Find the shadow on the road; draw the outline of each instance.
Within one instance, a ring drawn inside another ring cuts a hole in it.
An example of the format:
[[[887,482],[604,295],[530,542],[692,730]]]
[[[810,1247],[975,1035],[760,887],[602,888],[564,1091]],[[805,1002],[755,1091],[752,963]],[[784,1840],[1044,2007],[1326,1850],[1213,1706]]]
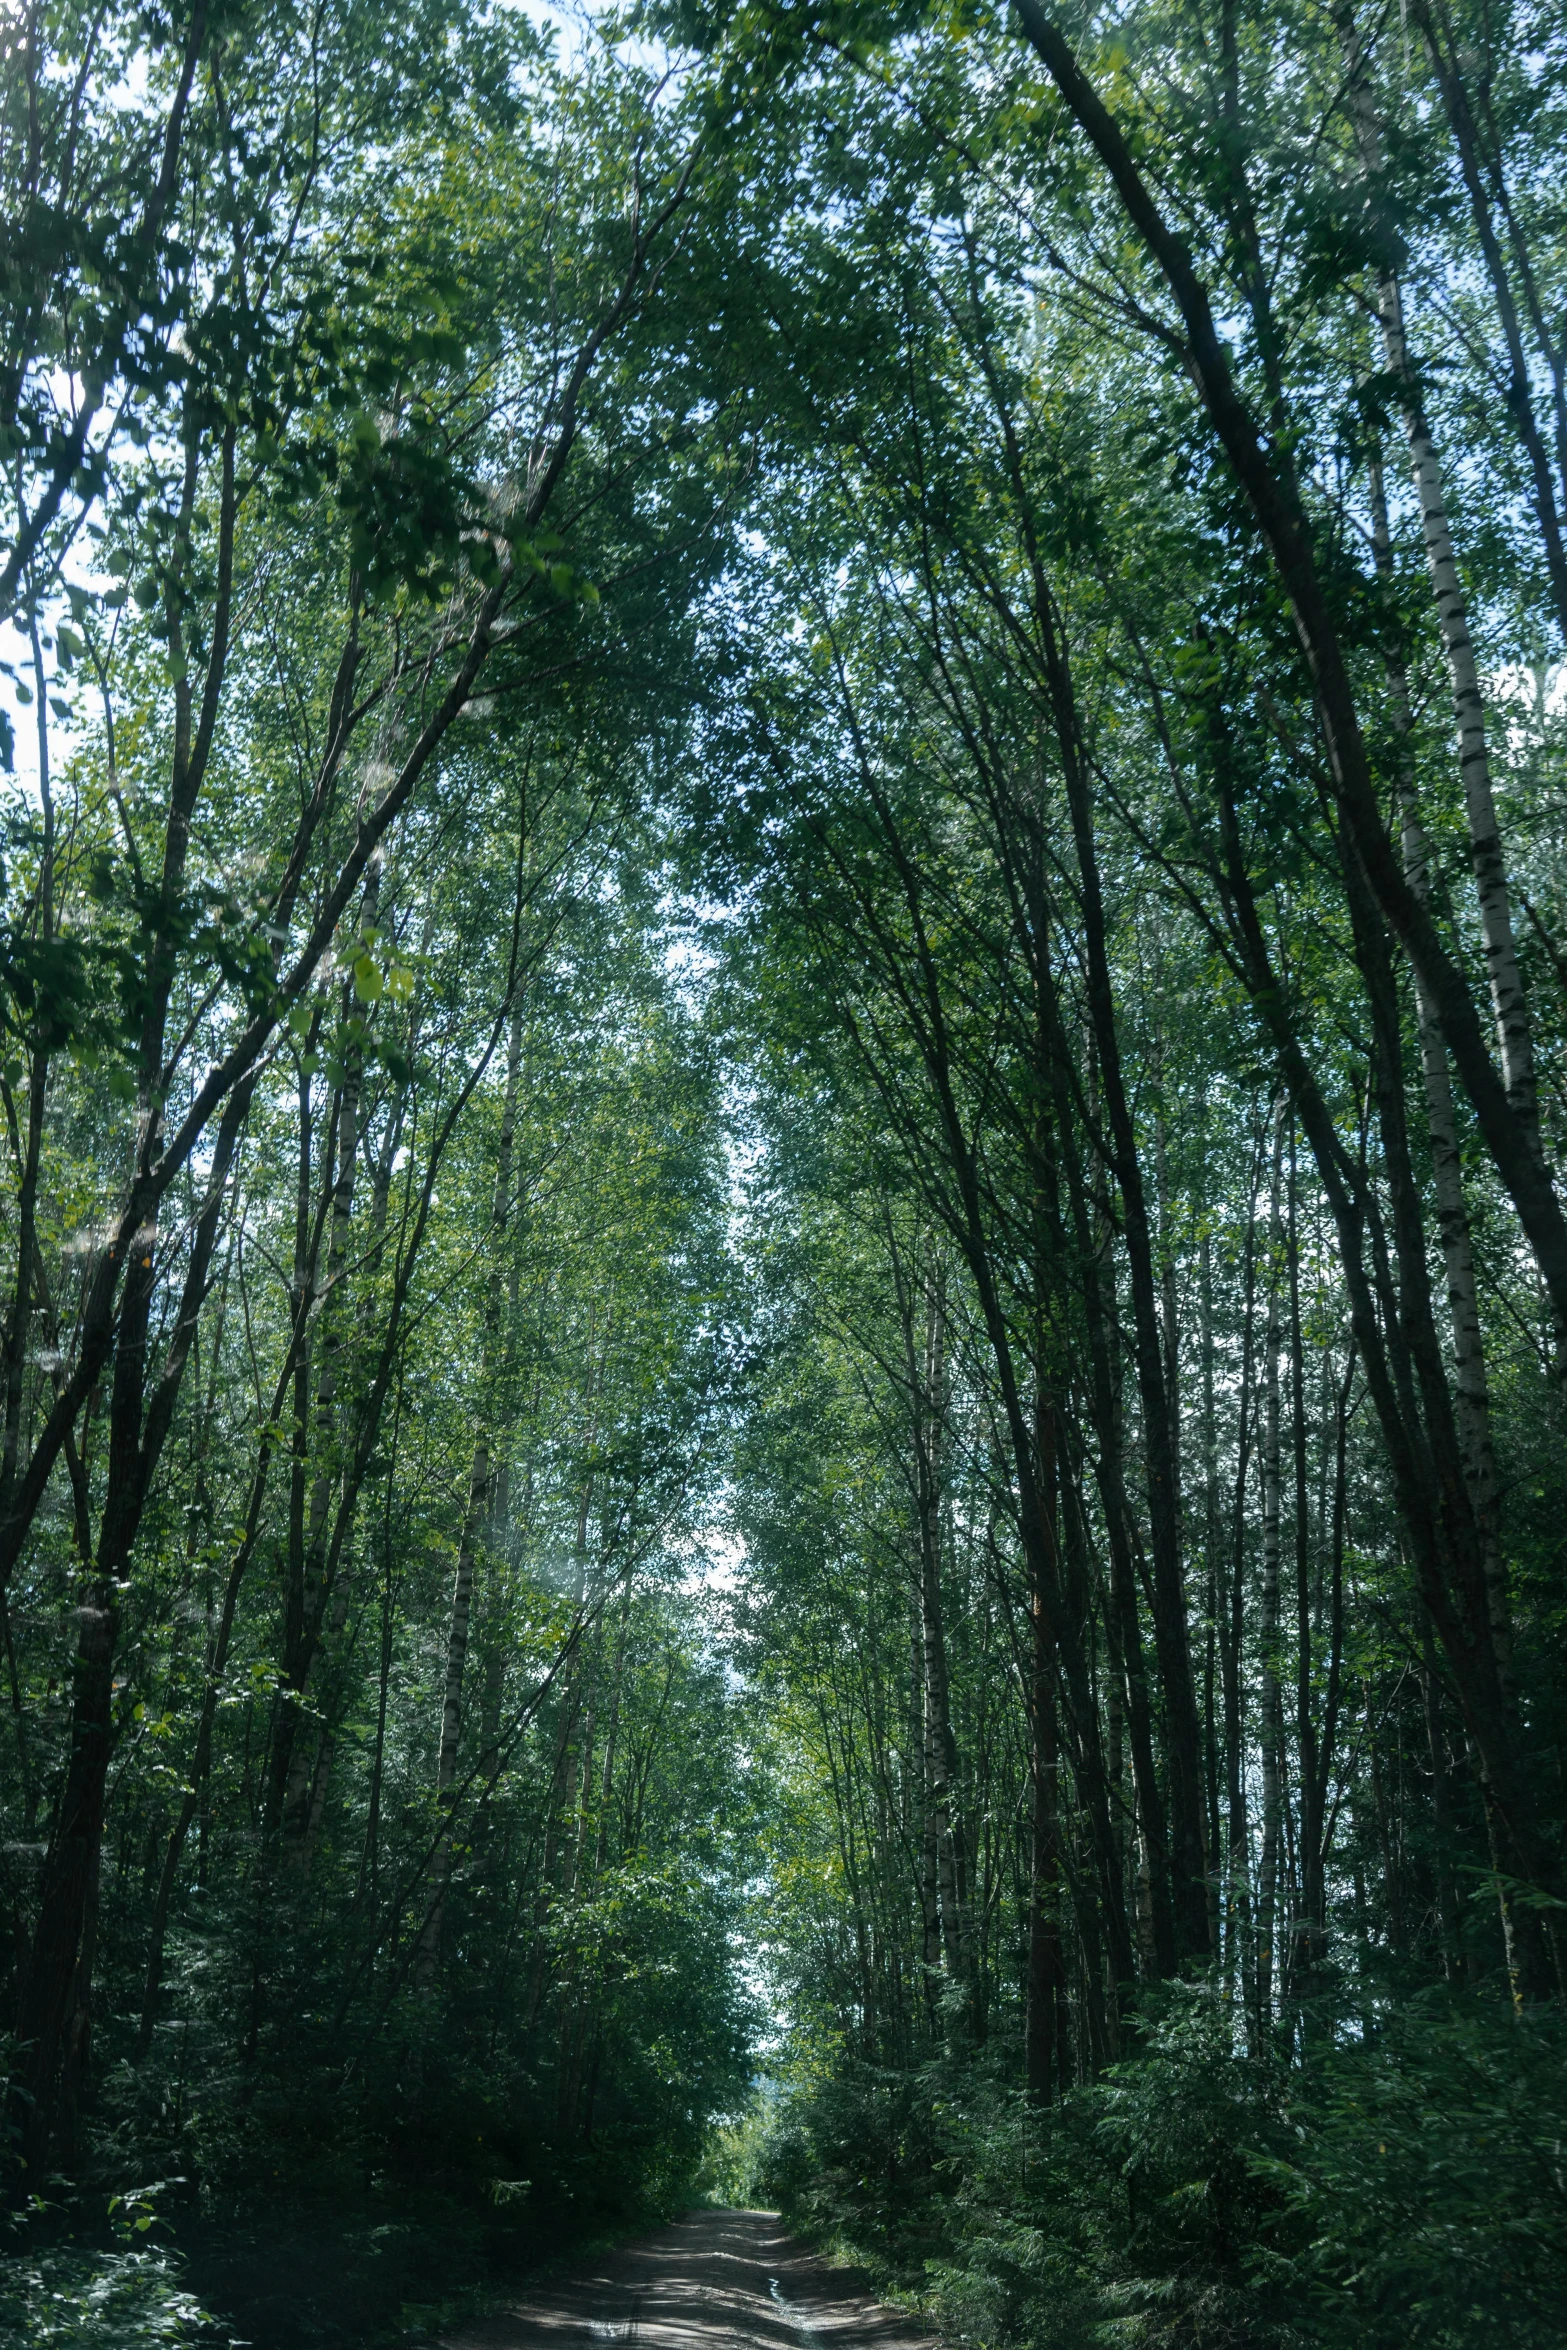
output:
[[[626,2350],[925,2350],[929,2340],[907,2318],[874,2303],[850,2277],[782,2231],[776,2212],[698,2211],[587,2270],[551,2281],[507,2312],[447,2337],[447,2350],[592,2350],[623,2344]]]

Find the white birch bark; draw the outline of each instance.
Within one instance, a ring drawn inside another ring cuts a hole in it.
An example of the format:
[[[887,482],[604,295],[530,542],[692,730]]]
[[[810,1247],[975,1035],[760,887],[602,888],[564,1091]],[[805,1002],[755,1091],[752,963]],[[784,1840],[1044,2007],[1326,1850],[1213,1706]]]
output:
[[[1408,358],[1401,293],[1396,279],[1388,275],[1379,289],[1379,307],[1389,370],[1406,390],[1404,421],[1412,473],[1420,500],[1428,566],[1450,675],[1471,854],[1491,998],[1509,1100],[1538,1140],[1538,1106],[1527,998],[1518,959],[1505,862],[1493,792],[1482,689],[1448,522],[1441,472],[1434,443],[1415,394]]]
[[[1401,286],[1390,269],[1378,277],[1377,307],[1388,371],[1397,386],[1411,470],[1420,505],[1428,568],[1451,685],[1466,817],[1491,999],[1508,1097],[1539,1150],[1538,1103],[1527,998],[1518,961],[1506,868],[1494,798],[1482,691],[1462,584],[1453,547],[1442,470],[1409,355]],[[1347,64],[1346,100],[1364,170],[1373,179],[1381,168],[1381,139],[1365,71],[1365,55],[1351,8],[1337,16]]]
[[[1480,1317],[1471,1225],[1463,1190],[1462,1164],[1448,1056],[1435,1009],[1417,974],[1414,981],[1418,1034],[1439,1233],[1455,1362],[1455,1408],[1467,1484],[1481,1539],[1491,1637],[1504,1683],[1509,1676],[1511,1655],[1510,1597],[1500,1535],[1500,1498],[1490,1423],[1488,1372]],[[1423,900],[1429,899],[1429,855],[1408,752],[1414,724],[1403,656],[1393,647],[1386,656],[1395,730],[1403,750],[1399,778],[1402,855],[1410,885]],[[1380,462],[1372,463],[1373,542],[1379,574],[1391,578],[1392,556]]]
[[[1256,2010],[1260,2031],[1265,2035],[1272,2021],[1275,1943],[1282,1812],[1282,1703],[1280,1669],[1281,1480],[1280,1475],[1280,1374],[1281,1330],[1279,1268],[1282,1257],[1281,1200],[1282,1160],[1286,1106],[1281,1099],[1276,1113],[1272,1155],[1262,1462],[1262,1582],[1259,1633],[1259,1659],[1262,1706],[1260,1753],[1262,1832],[1257,1905]]]
[[[359,1157],[359,1116],[363,1069],[362,1053],[356,1049],[349,1054],[341,1088],[318,1377],[314,1414],[319,1459],[309,1501],[304,1567],[306,1611],[320,1621],[332,1596],[321,1586],[332,1496],[341,1488],[341,1466],[337,1459],[344,1332],[343,1283],[351,1236]],[[287,1846],[291,1868],[303,1879],[308,1878],[315,1833],[323,1810],[332,1754],[331,1725],[324,1723],[313,1755],[298,1736],[291,1753],[284,1815],[293,1832]],[[359,935],[374,927],[378,908],[382,861],[378,854],[370,860],[361,897]],[[341,1582],[324,1631],[328,1642],[336,1638],[346,1622],[350,1590]]]
[[[481,1359],[482,1399],[460,1536],[447,1638],[446,1669],[436,1781],[437,1806],[446,1817],[431,1863],[431,1898],[418,1956],[419,1978],[428,1984],[438,1964],[446,1895],[453,1859],[452,1823],[463,1717],[463,1692],[470,1638],[477,1550],[488,1520],[492,1496],[491,1425],[495,1401],[493,1393],[504,1281],[504,1241],[510,1208],[521,1047],[521,999],[513,1008],[508,1041],[507,1073],[492,1206],[492,1260],[486,1288]]]

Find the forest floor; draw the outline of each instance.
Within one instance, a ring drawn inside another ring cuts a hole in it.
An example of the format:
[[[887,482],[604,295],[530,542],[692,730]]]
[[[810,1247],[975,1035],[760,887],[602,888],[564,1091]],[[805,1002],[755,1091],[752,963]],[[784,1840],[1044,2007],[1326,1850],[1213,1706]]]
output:
[[[777,2213],[702,2209],[577,2271],[564,2271],[518,2299],[513,2307],[442,2336],[443,2350],[671,2350],[844,2350],[928,2350],[931,2338],[907,2317],[875,2303],[853,2273],[836,2267],[783,2231]]]

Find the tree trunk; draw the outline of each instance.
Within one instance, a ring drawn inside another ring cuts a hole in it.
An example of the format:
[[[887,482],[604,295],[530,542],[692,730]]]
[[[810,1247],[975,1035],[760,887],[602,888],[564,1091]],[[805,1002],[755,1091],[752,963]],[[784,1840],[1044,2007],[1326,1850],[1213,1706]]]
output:
[[[1443,648],[1450,675],[1469,839],[1492,1003],[1508,1097],[1518,1117],[1538,1134],[1538,1104],[1527,998],[1517,955],[1505,863],[1492,786],[1483,696],[1463,589],[1452,544],[1440,463],[1419,399],[1406,341],[1401,288],[1390,274],[1378,286],[1379,313],[1389,372],[1399,384],[1412,473],[1421,507],[1423,534]]]
[[[1260,1690],[1260,1764],[1262,1832],[1258,1871],[1255,2006],[1259,2043],[1265,2045],[1272,2025],[1276,1969],[1275,1943],[1281,1836],[1283,1722],[1280,1665],[1281,1503],[1280,1278],[1283,1241],[1281,1194],[1286,1106],[1281,1099],[1275,1114],[1270,1193],[1268,1293],[1264,1362],[1264,1428],[1261,1461],[1262,1501],[1262,1558],[1258,1651]]]
[[[1267,443],[1237,384],[1209,299],[1186,245],[1165,220],[1119,126],[1078,64],[1070,44],[1038,0],[1013,0],[1024,32],[1109,174],[1126,215],[1164,276],[1185,328],[1182,353],[1290,604],[1313,692],[1347,850],[1358,858],[1376,904],[1423,977],[1495,1168],[1516,1209],[1559,1318],[1567,1323],[1567,1220],[1533,1127],[1496,1072],[1464,972],[1443,942],[1429,911],[1412,891],[1388,837],[1346,654],[1317,563],[1316,548],[1285,437],[1273,436]]]
[[[1038,618],[1070,808],[1081,892],[1089,1006],[1108,1116],[1132,1291],[1133,1349],[1141,1401],[1151,1542],[1154,1639],[1163,1701],[1169,1804],[1171,1892],[1178,1956],[1200,1958],[1208,1951],[1208,1905],[1201,1740],[1187,1622],[1178,1455],[1178,1399],[1167,1380],[1149,1217],[1131,1112],[1124,1086],[1092,812],[1092,792],[1081,754],[1079,725],[1067,657],[1042,571],[1035,586]]]
[[[1489,1386],[1470,1222],[1464,1193],[1461,1155],[1446,1047],[1427,989],[1415,973],[1417,1024],[1436,1209],[1456,1367],[1455,1409],[1466,1477],[1483,1552],[1493,1644],[1504,1683],[1510,1675],[1511,1627],[1507,1572],[1501,1541],[1500,1494],[1491,1435]],[[1409,882],[1423,902],[1429,902],[1429,857],[1412,772],[1413,716],[1403,652],[1395,638],[1389,641],[1385,655],[1398,742],[1403,855]],[[1374,549],[1379,576],[1390,585],[1393,571],[1390,537],[1380,461],[1373,458],[1371,476]]]
[[[445,1821],[431,1863],[431,1901],[421,1941],[417,1972],[427,1985],[438,1968],[445,1902],[453,1858],[452,1822],[463,1716],[462,1702],[471,1624],[476,1554],[492,1513],[491,1422],[498,1402],[495,1394],[506,1266],[504,1245],[510,1212],[521,1049],[522,1005],[520,995],[513,1004],[491,1220],[492,1252],[486,1288],[481,1345],[482,1402],[461,1529],[448,1630],[445,1680],[435,1799]]]
[[[1090,1406],[1096,1441],[1097,1470],[1110,1564],[1110,1604],[1114,1618],[1114,1656],[1124,1683],[1136,1814],[1146,1846],[1153,1964],[1160,1976],[1174,1975],[1179,1963],[1164,1802],[1156,1765],[1153,1723],[1140,1624],[1132,1513],[1125,1482],[1125,1434],[1115,1357],[1113,1276],[1107,1255],[1109,1235],[1097,1242],[1089,1223],[1087,1185],[1072,1121],[1073,1109],[1064,1063],[1064,1040],[1056,1023],[1056,1124],[1080,1278],[1087,1348]]]
[[[1295,1704],[1298,1769],[1298,1901],[1294,1909],[1297,1925],[1291,1957],[1291,1986],[1295,1994],[1310,1997],[1327,1947],[1322,1798],[1324,1790],[1314,1691],[1314,1620],[1317,1613],[1311,1555],[1305,1361],[1301,1312],[1299,1207],[1294,1122],[1290,1122],[1287,1183],[1287,1243],[1291,1412],[1293,1437],[1296,1670]]]
[[[1025,2020],[1025,2087],[1030,2102],[1042,2106],[1050,2102],[1056,2049],[1062,2033],[1065,1974],[1059,1924],[1059,1903],[1061,1886],[1055,1660],[1043,1593],[1030,1593],[1030,1770],[1032,1795]],[[1053,1453],[1053,1415],[1044,1440]],[[1041,1482],[1053,1467],[1041,1467]],[[1052,1494],[1050,1517],[1057,1517]]]
[[[90,1999],[91,1943],[108,1768],[115,1740],[114,1667],[120,1623],[120,1596],[150,1483],[169,1433],[203,1298],[237,1142],[249,1108],[254,1079],[237,1087],[221,1120],[159,1379],[148,1401],[147,1350],[155,1282],[156,1202],[148,1198],[124,1284],[111,1395],[106,1488],[95,1556],[87,1567],[80,1599],[65,1779],[44,1864],[39,1917],[18,2004],[21,2174],[30,2188],[43,2175],[56,2122],[64,2041],[72,2014]],[[163,1022],[155,1007],[143,1043],[143,1158],[155,1149],[158,1113],[146,1071],[160,1066]]]
[[[1482,258],[1496,305],[1509,360],[1505,398],[1530,468],[1546,570],[1560,632],[1567,639],[1567,557],[1558,492],[1567,496],[1567,393],[1561,340],[1551,340],[1536,279],[1502,180],[1501,158],[1493,151],[1486,159],[1522,277],[1525,302],[1539,353],[1550,375],[1555,424],[1557,474],[1553,482],[1549,455],[1534,411],[1531,364],[1524,348],[1518,309],[1483,175],[1478,129],[1463,78],[1463,54],[1456,43],[1445,47],[1428,0],[1416,0],[1412,12],[1426,43],[1454,139]]]
[[[344,1366],[349,1325],[344,1293],[359,1167],[359,1113],[363,1074],[363,1047],[354,1044],[346,1056],[342,1085],[336,1101],[336,1159],[332,1185],[325,1301],[317,1343],[318,1370],[313,1421],[315,1472],[310,1491],[302,1568],[301,1616],[292,1656],[285,1656],[285,1677],[295,1700],[279,1712],[280,1748],[273,1765],[280,1789],[282,1825],[295,1868],[308,1872],[309,1830],[315,1773],[306,1743],[298,1737],[304,1693],[327,1627],[333,1594],[325,1581],[332,1500],[343,1493],[342,1450]],[[366,871],[356,936],[374,928],[379,905],[381,858],[375,855]],[[351,979],[342,986],[342,1009],[346,1018],[355,1000]],[[347,1593],[338,1593],[337,1630],[346,1619]]]
[[[1395,1292],[1378,1202],[1339,1137],[1292,1025],[1288,1002],[1275,976],[1240,844],[1231,783],[1219,777],[1228,901],[1239,963],[1253,1001],[1272,1033],[1282,1070],[1310,1143],[1336,1227],[1355,1337],[1387,1451],[1420,1590],[1448,1658],[1465,1720],[1483,1760],[1488,1801],[1509,1856],[1504,1870],[1555,1898],[1558,1861],[1542,1827],[1531,1781],[1521,1762],[1517,1721],[1498,1673],[1489,1620],[1489,1598],[1443,1361],[1432,1318],[1421,1204],[1410,1166],[1401,1079],[1398,1007],[1388,947],[1352,844],[1345,844],[1347,897],[1375,1040],[1372,1071],[1398,1270]],[[1532,1911],[1516,1915],[1522,1995],[1539,1996],[1544,1978],[1532,1955],[1540,1936]],[[1549,1930],[1561,1972],[1560,1935],[1548,1906]],[[1369,1235],[1373,1270],[1364,1259]]]

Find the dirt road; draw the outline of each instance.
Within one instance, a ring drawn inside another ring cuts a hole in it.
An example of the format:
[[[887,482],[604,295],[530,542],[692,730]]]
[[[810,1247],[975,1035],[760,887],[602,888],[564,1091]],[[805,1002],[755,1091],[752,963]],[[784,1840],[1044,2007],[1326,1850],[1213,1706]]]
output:
[[[443,2350],[693,2350],[930,2350],[930,2339],[910,2320],[873,2302],[846,2276],[783,2232],[775,2213],[732,2210],[701,2210],[583,2270],[555,2279],[528,2294],[506,2315],[489,2317],[445,2338]]]

